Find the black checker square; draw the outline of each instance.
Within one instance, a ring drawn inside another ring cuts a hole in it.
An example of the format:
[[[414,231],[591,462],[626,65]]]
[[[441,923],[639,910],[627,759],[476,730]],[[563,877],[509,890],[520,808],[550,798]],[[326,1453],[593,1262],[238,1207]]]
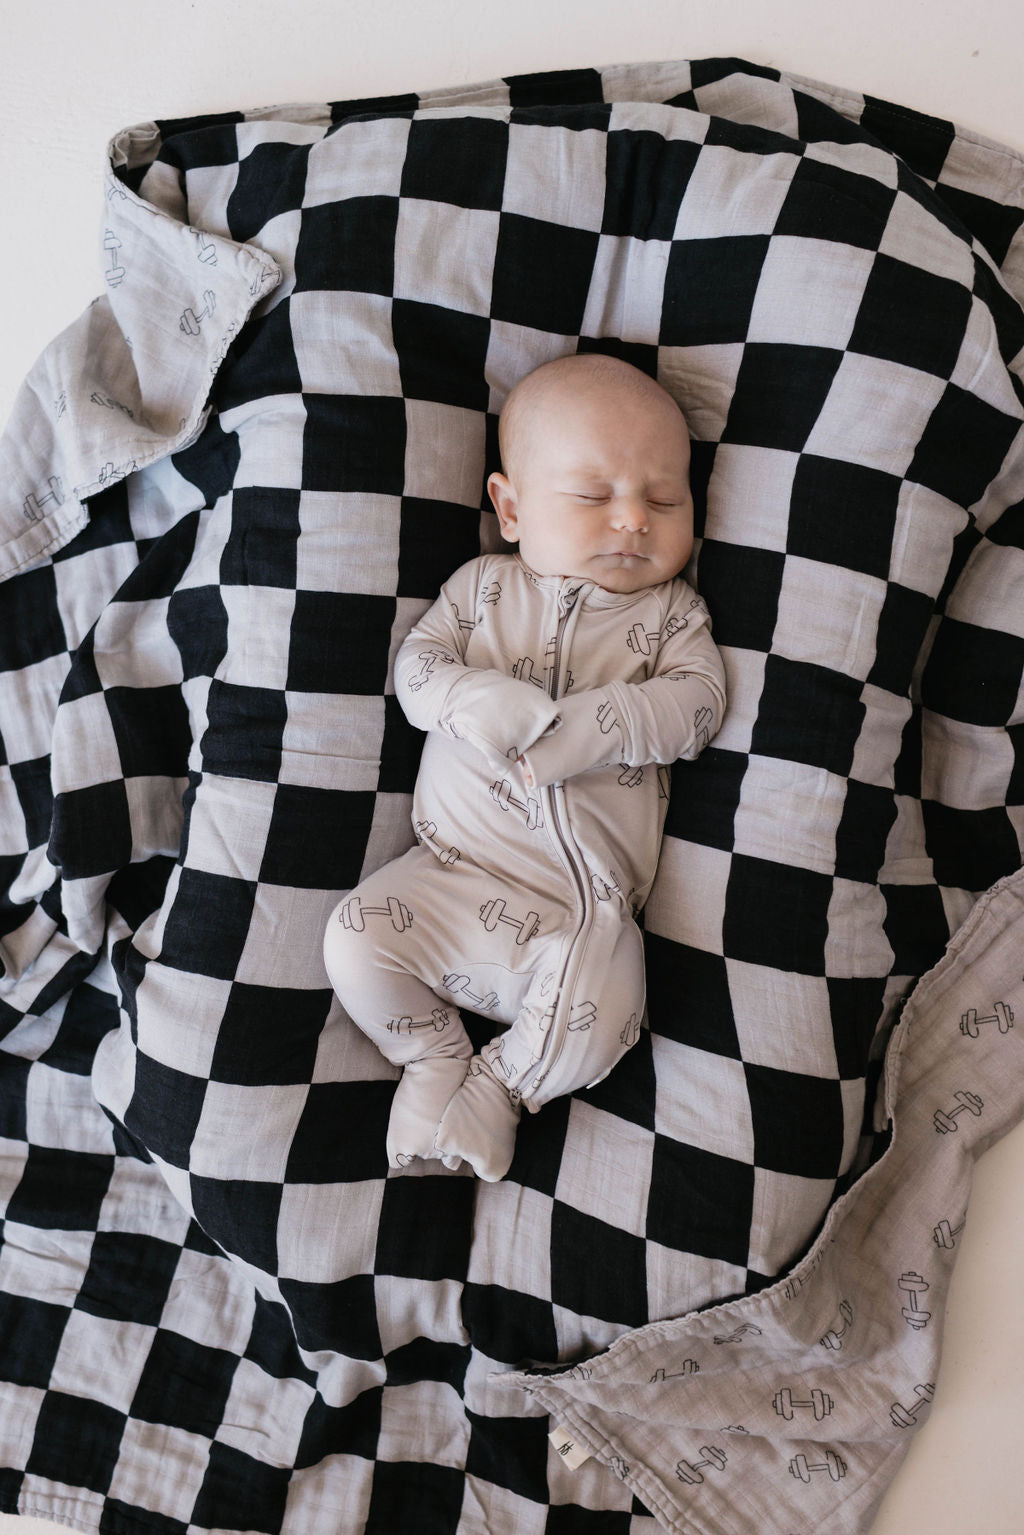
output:
[[[548,1500],[547,1466],[550,1448],[548,1434],[551,1424],[546,1417],[489,1417],[467,1410],[470,1432],[466,1461],[466,1474],[487,1483],[508,1489],[519,1497],[543,1506]]]
[[[65,879],[86,878],[110,872],[130,864],[133,848],[133,840],[127,789],[123,780],[111,780],[59,793],[55,798],[50,843],[50,858],[60,866]]]
[[[210,1448],[209,1464],[193,1511],[191,1528],[226,1530],[244,1532],[248,1535],[276,1535],[283,1523],[291,1474],[290,1468],[272,1465],[257,1459],[230,1445],[215,1441]]]
[[[749,763],[746,755],[710,746],[693,762],[673,767],[673,784],[678,786],[678,792],[670,795],[664,834],[692,843],[732,851],[735,839],[735,818],[740,802],[743,780]]]
[[[880,253],[872,266],[849,344],[850,349],[949,379],[956,365],[972,303],[971,291],[962,284]]]
[[[105,697],[125,778],[151,775],[179,778],[187,776],[192,738],[188,707],[178,685],[146,687],[111,687],[106,690]]]
[[[556,1199],[551,1222],[551,1303],[579,1315],[639,1328],[647,1322],[645,1241]]]
[[[277,781],[281,768],[282,744],[287,714],[286,699],[278,689],[246,686],[213,678],[207,697],[207,728],[199,743],[205,770],[227,776],[272,783]]]
[[[871,884],[884,864],[888,837],[898,815],[894,791],[888,785],[864,783],[851,778],[847,783],[842,813],[836,836],[836,874],[838,878]]]
[[[845,1112],[840,1082],[747,1063],[745,1067],[754,1137],[755,1164],[771,1171],[813,1179],[834,1179],[840,1175],[845,1139]]]
[[[44,846],[48,841],[52,816],[53,799],[49,756],[10,764],[10,772],[24,821],[27,844],[29,848]],[[0,764],[3,763],[2,737],[0,737]]]
[[[726,957],[804,975],[825,976],[825,953],[829,935],[828,914],[833,884],[832,877],[819,872],[734,853],[731,863],[723,922],[723,941]]]
[[[0,1293],[0,1356],[3,1360],[3,1379],[16,1386],[47,1390],[70,1311],[68,1307],[41,1300],[8,1293]]]
[[[829,977],[827,982],[835,1052],[840,1081],[853,1081],[865,1078],[869,1068],[871,1048],[885,1005],[886,978],[858,977]]]
[[[480,553],[480,510],[448,501],[404,496],[401,502],[397,597],[436,598],[440,587],[457,567]]]
[[[500,217],[491,299],[491,319],[560,335],[578,336],[583,326],[591,275],[600,239],[599,234],[513,213],[502,213]]]
[[[868,684],[885,690],[901,698],[909,695],[915,666],[927,633],[934,607],[934,600],[930,593],[916,591],[898,583],[889,581],[878,622],[875,657],[867,678]]]
[[[391,307],[392,332],[398,359],[403,395],[407,398],[427,399],[463,408],[487,411],[491,393],[486,378],[486,362],[490,331],[489,321],[483,316],[466,313],[443,306],[396,298]]]
[[[28,1475],[105,1494],[111,1484],[127,1419],[126,1415],[101,1402],[61,1392],[47,1391],[39,1409],[32,1448],[26,1466]]]
[[[199,1123],[206,1092],[206,1081],[166,1065],[141,1052],[137,1052],[133,1095],[124,1115],[124,1126],[151,1154],[178,1168],[187,1168],[192,1142]]]
[[[282,1277],[278,1281],[284,1301],[292,1315],[298,1347],[312,1353],[328,1350],[360,1360],[378,1360],[382,1358],[382,1346],[378,1325],[374,1280],[371,1274],[358,1274],[339,1281],[321,1284]]]
[[[979,726],[1002,726],[1014,719],[1024,678],[1024,637],[985,628],[945,616],[938,627],[921,683],[921,697],[925,708],[950,718]]]
[[[499,119],[483,118],[416,118],[410,126],[401,182],[401,196],[452,204],[459,207],[496,211],[501,208],[508,143],[508,125]]]
[[[753,650],[767,654],[771,650],[785,570],[785,554],[779,552],[706,537],[700,551],[700,591],[714,616],[714,640],[721,647]]]
[[[93,1239],[88,1267],[75,1300],[75,1309],[113,1321],[120,1321],[127,1317],[144,1326],[158,1326],[181,1253],[180,1246],[148,1234],[120,1231],[98,1231]]]
[[[926,847],[931,856],[937,883],[941,886],[973,892],[979,895],[1001,879],[1021,867],[1021,849],[1016,827],[1003,805],[980,810],[956,808],[926,799],[922,803]]]
[[[394,598],[356,593],[299,590],[296,594],[291,626],[287,686],[290,691],[324,694],[383,695],[385,688],[396,604]]]
[[[394,283],[394,249],[399,206],[397,197],[370,195],[322,203],[304,209],[295,254],[295,291],[349,291],[374,293],[390,297]]]
[[[47,564],[24,573],[16,580],[5,581],[0,589],[0,672],[17,671],[51,657],[66,653],[68,647],[58,602],[58,589],[53,567]]]
[[[290,1183],[338,1183],[361,1182],[386,1176],[386,1135],[394,1084],[389,1079],[369,1081],[311,1083],[288,1154],[286,1181]]]
[[[183,971],[229,981],[233,979],[244,949],[255,905],[256,887],[254,882],[185,867],[181,867],[177,889],[165,922],[161,953],[161,963]]]
[[[806,763],[844,778],[850,773],[855,750],[866,715],[861,683],[829,668],[772,655],[767,658],[758,717],[752,733],[751,753]]]
[[[369,493],[400,496],[403,490],[406,437],[405,409],[403,399],[381,396],[307,394],[303,396],[306,418],[303,436],[302,479],[304,489],[340,493]]]
[[[331,891],[354,886],[358,881],[373,819],[376,796],[373,791],[339,790],[284,784],[278,784],[259,877],[264,884]]]
[[[240,243],[260,242],[254,238],[269,221],[283,213],[301,208],[305,192],[307,168],[311,146],[278,142],[258,143],[238,162],[235,186],[227,200],[227,225],[231,238]]]
[[[249,320],[235,341],[227,359],[216,377],[214,395],[219,410],[224,413],[264,398],[287,395],[298,396],[302,389],[302,379],[296,358],[291,326],[290,298],[285,298],[272,309]]]
[[[462,1318],[473,1347],[486,1357],[511,1366],[521,1366],[525,1360],[552,1360],[557,1357],[559,1345],[550,1301],[498,1284],[483,1284],[470,1281],[465,1285],[462,1300]],[[539,1115],[535,1117],[539,1122],[545,1116]]]
[[[949,927],[941,891],[935,883],[914,885],[879,885],[886,903],[885,936],[893,951],[892,974],[916,976],[925,974],[938,960],[949,942]]]
[[[312,1081],[319,1042],[333,995],[330,991],[258,986],[235,981],[231,986],[214,1047],[210,1073],[211,1080],[243,1086],[290,1085]]]
[[[114,1171],[115,1159],[113,1155],[34,1145],[30,1145],[18,1182],[8,1200],[5,1215],[6,1222],[45,1230],[86,1231],[98,1228],[101,1209]]]
[[[648,240],[670,241],[674,237],[681,202],[700,153],[700,145],[695,142],[667,139],[657,132],[623,128],[607,134],[606,184],[602,234]]]
[[[385,1186],[379,1222],[374,1267],[374,1272],[434,1281],[449,1280],[464,1283],[467,1277],[474,1211],[475,1187],[471,1179],[429,1178],[390,1178]]]
[[[956,385],[949,383],[930,417],[907,471],[907,479],[923,484],[968,509],[981,499],[989,485],[998,475],[1008,452],[1020,432],[1020,421]]]
[[[646,1229],[647,1239],[662,1246],[742,1268],[747,1266],[755,1186],[754,1168],[751,1164],[658,1135],[655,1140]]]
[[[543,1535],[633,1535],[633,1512],[643,1513],[642,1505],[637,1504],[633,1510],[594,1510],[575,1503],[551,1504],[549,1509]]]
[[[927,180],[938,180],[955,137],[955,128],[949,121],[890,103],[865,93],[860,122],[862,131],[873,136],[895,153],[919,176]]]
[[[297,489],[257,486],[238,486],[232,498],[230,531],[221,557],[220,578],[224,585],[295,588],[297,581],[297,546],[300,533],[300,493]]]
[[[805,453],[798,458],[791,495],[787,547],[790,554],[837,565],[883,579],[888,576],[901,486],[900,478],[869,466]]]
[[[362,1392],[349,1403],[339,1407],[327,1404],[318,1393],[307,1411],[295,1460],[296,1468],[300,1470],[317,1465],[331,1455],[356,1455],[369,1462],[374,1461],[380,1433],[382,1388],[376,1387]]]
[[[738,235],[673,241],[666,273],[659,343],[663,346],[708,346],[742,342],[746,339],[761,271],[770,244],[768,235]]]
[[[554,112],[568,106],[570,110],[570,121],[581,119],[586,127],[594,125],[590,116],[578,112],[580,106],[603,104],[603,81],[600,71],[590,68],[570,68],[509,75],[504,77],[514,114],[529,109],[543,109],[549,106]]]
[[[878,250],[897,194],[895,188],[889,188],[876,179],[806,154],[796,167],[773,233],[848,245],[870,250]],[[833,123],[842,120],[830,113]]]
[[[268,1273],[277,1274],[277,1232],[282,1194],[282,1184],[251,1179],[207,1177],[192,1173],[189,1180],[192,1203],[196,1221],[207,1234],[216,1233],[217,1247]]]
[[[208,1439],[213,1439],[222,1420],[239,1360],[237,1355],[190,1339],[175,1331],[157,1328],[131,1406],[132,1417],[148,1422],[172,1426]]]
[[[462,1469],[411,1461],[377,1461],[374,1470],[370,1504],[362,1535],[396,1535],[400,1531],[429,1531],[431,1535],[456,1535],[463,1503],[465,1480]]]
[[[736,1060],[741,1056],[728,982],[727,964],[724,958],[648,931],[645,936],[649,1020],[652,1033],[684,1045]]]
[[[844,355],[837,349],[780,343],[750,343],[745,346],[722,441],[799,452],[803,450],[821,412]]]

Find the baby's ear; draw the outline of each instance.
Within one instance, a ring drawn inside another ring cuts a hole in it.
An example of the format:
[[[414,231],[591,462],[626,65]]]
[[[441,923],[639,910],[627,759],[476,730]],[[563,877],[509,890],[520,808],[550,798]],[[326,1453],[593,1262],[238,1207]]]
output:
[[[496,472],[490,475],[487,482],[487,490],[497,515],[502,535],[507,542],[514,542],[518,539],[517,498],[513,485],[504,474]]]

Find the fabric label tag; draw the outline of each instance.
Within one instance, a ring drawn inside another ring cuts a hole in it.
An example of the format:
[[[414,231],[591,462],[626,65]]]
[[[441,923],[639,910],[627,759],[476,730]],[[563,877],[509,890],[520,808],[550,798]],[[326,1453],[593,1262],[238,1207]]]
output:
[[[570,1469],[575,1470],[591,1458],[590,1453],[577,1444],[569,1431],[560,1426],[556,1426],[548,1436],[556,1451]]]

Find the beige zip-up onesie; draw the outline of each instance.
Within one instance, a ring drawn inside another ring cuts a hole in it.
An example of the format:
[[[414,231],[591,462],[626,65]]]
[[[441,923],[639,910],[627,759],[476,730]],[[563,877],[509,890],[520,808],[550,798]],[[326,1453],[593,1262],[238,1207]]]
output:
[[[530,1108],[600,1080],[638,1037],[645,1004],[643,948],[635,917],[647,898],[657,863],[667,804],[668,763],[697,755],[719,728],[725,704],[724,671],[703,602],[681,578],[622,596],[580,579],[537,576],[515,555],[487,555],[460,567],[400,648],[395,665],[395,691],[410,722],[427,732],[412,812],[418,845],[368,878],[339,903],[328,925],[324,952],[330,978],[346,1010],[389,1060],[404,1067],[434,1061],[440,1076],[433,1101],[424,1108],[397,1092],[387,1141],[392,1165],[445,1151],[432,1134],[474,1054],[457,1008],[463,1005],[508,1027],[471,1063],[471,1074],[493,1074],[517,1114],[520,1101]]]

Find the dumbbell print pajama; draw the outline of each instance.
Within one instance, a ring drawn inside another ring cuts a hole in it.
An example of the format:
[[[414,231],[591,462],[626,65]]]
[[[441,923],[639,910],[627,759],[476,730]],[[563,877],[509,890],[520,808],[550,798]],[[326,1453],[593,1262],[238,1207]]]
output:
[[[405,1068],[391,1111],[387,1148],[392,1167],[419,1156],[468,1161],[485,1179],[502,1177],[511,1159],[520,1102],[530,1109],[602,1079],[638,1036],[645,1005],[643,948],[635,919],[653,882],[667,806],[668,763],[697,755],[718,730],[725,705],[724,671],[703,602],[681,578],[630,594],[615,594],[578,578],[537,576],[515,555],[487,555],[463,565],[401,647],[395,662],[395,691],[410,722],[427,732],[414,798],[415,847],[362,882],[334,910],[324,939],[327,971],[346,1011],[392,1063]],[[458,1009],[464,1006],[506,1028],[475,1058]]]

